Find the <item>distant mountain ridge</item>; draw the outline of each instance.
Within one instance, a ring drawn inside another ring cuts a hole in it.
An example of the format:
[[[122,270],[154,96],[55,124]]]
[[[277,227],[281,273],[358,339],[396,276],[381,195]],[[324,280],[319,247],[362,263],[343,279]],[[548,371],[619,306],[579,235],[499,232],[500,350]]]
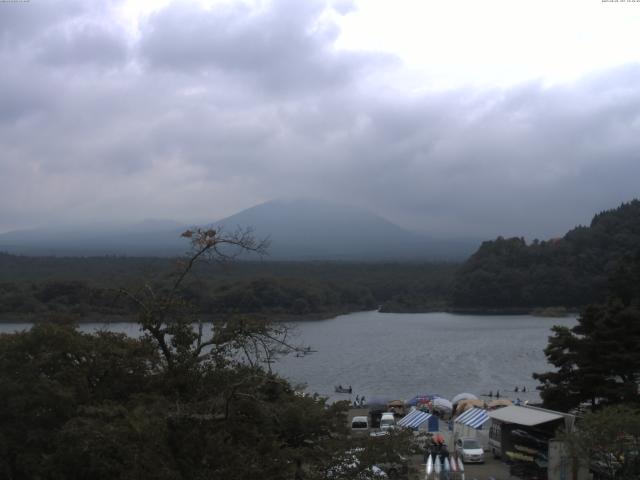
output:
[[[435,240],[404,229],[393,223],[366,210],[351,206],[306,199],[281,199],[263,203],[240,212],[215,223],[229,229],[239,226],[252,226],[257,237],[270,237],[269,257],[281,259],[285,258],[303,260],[318,259],[370,260],[378,258],[404,260],[425,258],[462,259],[469,255],[477,244],[471,241]]]
[[[523,238],[498,238],[493,241],[483,242],[479,249],[463,264],[455,278],[453,288],[453,302],[455,307],[488,309],[545,307],[560,306],[575,308],[604,300],[607,293],[609,280],[619,269],[624,268],[625,260],[640,254],[640,201],[635,199],[616,208],[596,214],[588,227],[580,226],[569,231],[563,238],[527,244]]]
[[[178,222],[146,220],[137,224],[113,226],[94,225],[35,229],[13,231],[0,235],[0,251],[16,254],[44,256],[91,256],[114,255],[149,256],[172,256],[184,251],[188,247],[179,236],[184,229]]]
[[[279,260],[401,260],[426,259],[463,260],[477,247],[478,242],[473,240],[436,240],[406,230],[391,222],[364,209],[311,199],[271,200],[210,224],[231,231],[239,227],[252,227],[257,238],[270,237],[269,258]],[[90,226],[84,227],[14,231],[0,235],[0,251],[17,254],[66,256],[119,255],[142,256],[171,256],[183,254],[189,245],[179,235],[188,227],[177,222],[162,220],[147,220],[137,224],[109,228]]]

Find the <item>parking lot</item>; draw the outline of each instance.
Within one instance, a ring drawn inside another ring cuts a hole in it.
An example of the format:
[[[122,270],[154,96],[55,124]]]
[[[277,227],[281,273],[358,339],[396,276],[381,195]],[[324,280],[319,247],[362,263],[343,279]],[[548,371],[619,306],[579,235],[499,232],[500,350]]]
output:
[[[499,460],[494,459],[492,455],[485,455],[485,463],[481,464],[465,464],[465,480],[487,480],[493,477],[496,480],[520,480],[516,477],[510,475],[508,465]],[[424,456],[420,455],[413,455],[409,467],[409,480],[424,480],[425,474]],[[433,432],[434,434],[439,433],[445,438],[445,443],[450,446],[452,445],[451,433],[447,427],[445,422],[440,423],[444,428],[438,432]],[[367,416],[369,412],[366,408],[353,408],[349,410],[348,422],[355,416]]]

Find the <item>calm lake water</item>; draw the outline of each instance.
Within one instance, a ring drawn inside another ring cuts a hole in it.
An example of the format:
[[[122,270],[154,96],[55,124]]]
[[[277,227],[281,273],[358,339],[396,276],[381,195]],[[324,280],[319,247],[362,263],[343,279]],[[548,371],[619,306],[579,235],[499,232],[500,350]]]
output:
[[[308,392],[316,392],[334,399],[349,399],[349,395],[334,395],[334,384],[352,385],[354,395],[364,395],[368,398],[408,399],[419,393],[437,393],[448,398],[462,392],[471,392],[477,395],[499,390],[503,396],[532,400],[538,399],[535,389],[536,383],[531,377],[531,373],[549,370],[543,351],[553,325],[573,326],[576,322],[575,318],[546,318],[527,316],[491,316],[457,315],[442,313],[412,314],[389,314],[372,311],[355,313],[321,321],[292,323],[297,343],[311,346],[316,352],[300,357],[288,356],[271,367],[295,383],[306,383]],[[138,325],[130,323],[108,324],[109,329],[135,336],[139,335]],[[27,328],[28,324],[0,324],[0,332],[9,332]],[[105,323],[82,324],[81,329],[88,332],[105,327]],[[513,393],[515,385],[527,387],[527,393]]]

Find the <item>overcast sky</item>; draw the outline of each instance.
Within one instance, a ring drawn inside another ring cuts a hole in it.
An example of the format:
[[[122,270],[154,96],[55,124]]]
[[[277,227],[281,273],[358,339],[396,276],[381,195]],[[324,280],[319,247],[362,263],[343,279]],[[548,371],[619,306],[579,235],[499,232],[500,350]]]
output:
[[[458,0],[454,2],[423,0],[361,0],[185,1],[33,0],[0,4],[0,231],[43,224],[163,218],[189,222],[217,219],[272,198],[311,196],[365,207],[401,225],[441,236],[482,236],[512,235],[547,238],[590,220],[592,214],[640,195],[640,2],[614,3],[597,0]]]

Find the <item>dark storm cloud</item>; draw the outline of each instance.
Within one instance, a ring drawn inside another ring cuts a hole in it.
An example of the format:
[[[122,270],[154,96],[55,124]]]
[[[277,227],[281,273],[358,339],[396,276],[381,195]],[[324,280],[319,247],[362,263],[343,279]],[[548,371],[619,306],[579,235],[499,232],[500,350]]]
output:
[[[214,219],[276,196],[312,196],[361,205],[414,228],[438,234],[488,236],[504,235],[555,236],[590,218],[593,213],[638,195],[637,179],[640,175],[640,65],[629,65],[588,76],[574,83],[549,87],[535,81],[505,89],[459,89],[436,93],[409,93],[384,80],[401,66],[384,54],[335,50],[336,28],[324,15],[327,4],[317,1],[276,0],[256,10],[237,2],[206,10],[192,3],[172,3],[142,22],[138,38],[113,19],[113,4],[83,2],[55,10],[49,3],[29,2],[30,13],[13,14],[11,23],[1,16],[0,61],[15,68],[0,73],[0,226],[65,220],[136,219],[147,217],[170,217],[185,221]],[[349,2],[335,2],[334,11],[344,14],[352,7]]]

